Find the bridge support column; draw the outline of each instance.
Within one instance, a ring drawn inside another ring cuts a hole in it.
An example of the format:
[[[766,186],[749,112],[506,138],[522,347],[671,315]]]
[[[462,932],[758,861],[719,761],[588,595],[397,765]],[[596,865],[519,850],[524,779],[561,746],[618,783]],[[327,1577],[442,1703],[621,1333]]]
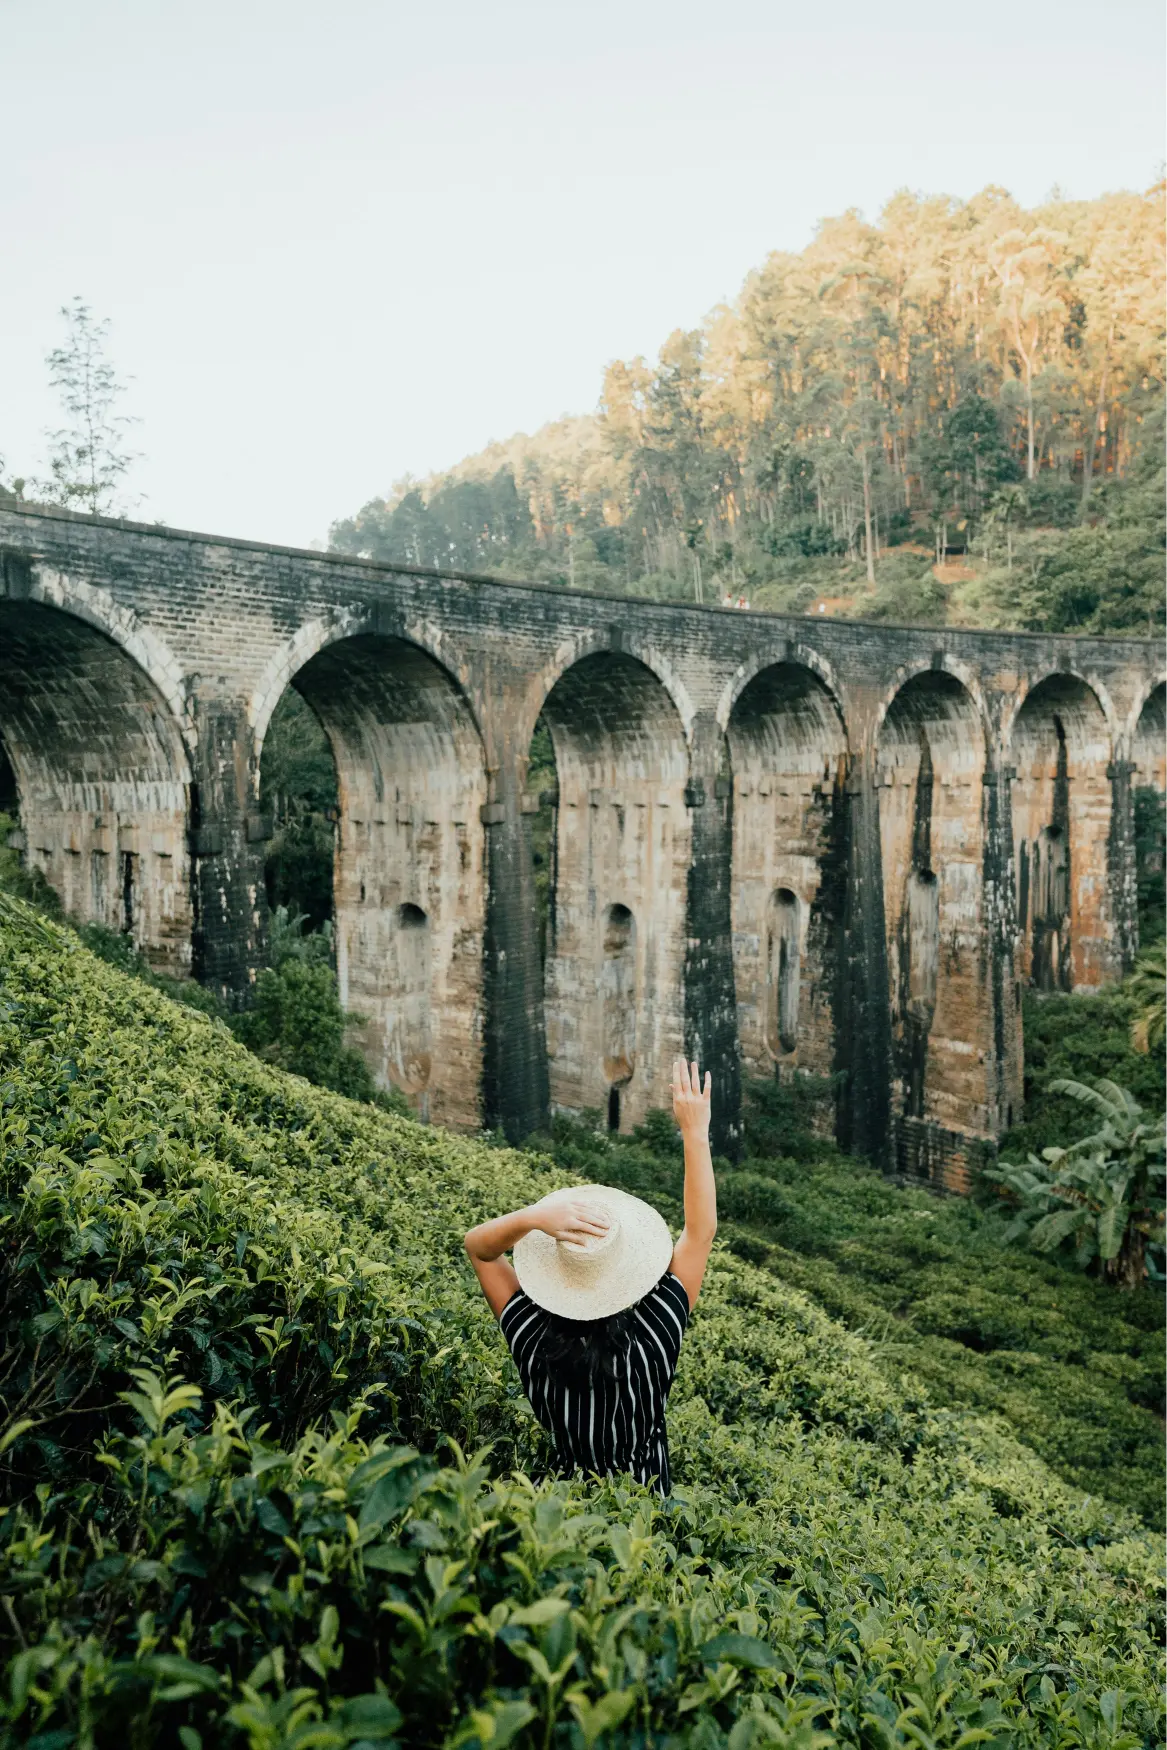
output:
[[[490,797],[483,810],[486,838],[487,892],[483,979],[484,1018],[482,1111],[487,1126],[501,1128],[509,1141],[516,1144],[549,1124],[550,1098],[543,1002],[543,972],[539,944],[529,819],[523,812],[522,778],[527,768],[527,749],[510,748],[508,737],[499,764],[490,770]],[[506,722],[505,706],[499,714],[500,725]]]
[[[687,945],[685,965],[685,1032],[687,1054],[712,1072],[713,1115],[711,1141],[714,1152],[736,1160],[742,1147],[741,1073],[732,942],[731,903],[733,828],[733,788],[726,741],[715,721],[702,715],[694,723],[689,786],[686,795],[691,817],[691,854],[687,890]]]
[[[251,733],[242,713],[219,709],[200,715],[199,755],[191,811],[192,848],[195,860],[196,920],[194,950],[195,975],[234,1009],[246,1006],[263,955],[266,930],[266,902],[263,887],[263,827],[254,806],[248,772]]]
[[[847,887],[844,911],[844,949],[839,975],[836,1065],[842,1079],[837,1108],[837,1135],[840,1146],[886,1168],[889,1160],[893,1063],[879,811],[871,755],[856,763],[848,779]]]

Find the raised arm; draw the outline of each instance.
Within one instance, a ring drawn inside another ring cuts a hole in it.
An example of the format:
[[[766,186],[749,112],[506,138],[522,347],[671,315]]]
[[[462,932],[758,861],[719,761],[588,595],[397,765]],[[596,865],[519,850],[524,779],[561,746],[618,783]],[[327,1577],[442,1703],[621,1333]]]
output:
[[[498,1317],[519,1287],[518,1276],[505,1256],[527,1233],[539,1229],[557,1240],[581,1241],[590,1236],[603,1236],[609,1225],[592,1205],[553,1195],[533,1205],[492,1219],[469,1231],[464,1238],[464,1246],[492,1311]]]
[[[711,1097],[711,1076],[707,1070],[702,1088],[696,1061],[690,1067],[680,1057],[674,1061],[672,1086],[673,1112],[682,1134],[685,1164],[684,1197],[685,1226],[674,1250],[671,1269],[685,1287],[691,1309],[697,1302],[717,1225],[716,1189],[709,1144]]]

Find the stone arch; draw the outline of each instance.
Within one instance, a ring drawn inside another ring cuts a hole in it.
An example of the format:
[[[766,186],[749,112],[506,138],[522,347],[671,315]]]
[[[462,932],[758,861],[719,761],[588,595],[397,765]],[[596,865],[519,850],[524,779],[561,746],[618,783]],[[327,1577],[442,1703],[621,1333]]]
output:
[[[739,698],[762,671],[784,665],[790,665],[806,669],[819,680],[831,698],[849,744],[847,721],[842,702],[843,692],[832,665],[813,646],[786,640],[781,650],[760,650],[737,668],[723,689],[716,710],[716,720],[723,733],[727,733]]]
[[[189,708],[182,666],[163,638],[142,621],[136,610],[116,602],[109,591],[41,564],[30,568],[26,600],[82,620],[117,645],[140,669],[167,707],[192,757],[198,745],[198,726]]]
[[[1093,686],[1076,674],[1062,670],[1031,685],[1014,715],[1008,741],[1017,889],[1016,893],[1019,940],[1018,968],[1021,979],[1045,990],[1096,989],[1119,974],[1119,958],[1109,870],[1112,799],[1113,716]]]
[[[888,702],[877,731],[874,762],[878,802],[893,1048],[893,1119],[899,1165],[906,1171],[926,1170],[929,1126],[957,1133],[993,1133],[996,1109],[992,1056],[993,1034],[983,876],[985,855],[984,780],[987,742],[980,705],[968,687],[950,668],[930,667],[911,674]]]
[[[30,598],[0,600],[0,735],[15,782],[26,863],[44,875],[72,917],[124,933],[155,967],[178,976],[191,972],[194,908],[189,830],[192,794],[192,762],[179,725],[155,683],[130,653],[90,619]]]
[[[674,665],[648,641],[620,629],[584,631],[559,645],[550,663],[538,671],[528,698],[527,717],[516,738],[520,746],[528,745],[549,696],[564,676],[578,664],[592,657],[606,655],[631,658],[653,676],[663,690],[680,721],[686,742],[690,739],[697,708]]]
[[[478,1125],[481,1072],[481,973],[485,908],[483,808],[488,794],[482,742],[460,688],[446,669],[411,640],[359,631],[345,637],[325,639],[289,680],[324,727],[335,760],[339,801],[333,884],[337,967],[342,1005],[364,1021],[353,1036],[379,1085],[401,1089],[421,1117],[464,1128]],[[264,734],[274,705],[257,722],[257,734]]]
[[[1167,682],[1161,679],[1150,688],[1135,717],[1130,739],[1130,753],[1133,770],[1133,783],[1136,788],[1153,788],[1161,794],[1167,791]]]
[[[545,697],[541,713],[551,735],[557,770],[554,882],[545,974],[545,1003],[552,1104],[568,1110],[608,1108],[624,1130],[641,1121],[650,1107],[666,1104],[673,1056],[682,1049],[686,889],[691,837],[686,797],[688,762],[685,729],[676,704],[657,674],[628,652],[605,649],[584,656],[562,673]],[[617,1028],[623,1045],[612,1050]]]
[[[989,718],[977,670],[948,652],[939,652],[930,661],[902,664],[896,671],[892,683],[883,696],[876,711],[872,728],[872,745],[877,747],[885,719],[908,683],[917,681],[918,677],[936,674],[944,674],[957,681],[975,707],[981,733],[987,744]]]
[[[837,697],[813,669],[785,659],[756,670],[732,704],[726,732],[733,783],[731,912],[736,993],[743,1066],[755,1075],[798,1070],[827,1075],[835,1068],[835,1019],[846,874],[846,807],[847,735]]]
[[[314,618],[302,624],[288,642],[278,648],[268,661],[252,693],[248,709],[256,774],[262,757],[262,749],[271,718],[288,685],[294,683],[295,676],[316,657],[332,646],[353,638],[387,636],[424,652],[445,674],[459,696],[480,740],[483,730],[467,688],[466,676],[460,664],[458,673],[452,667],[440,636],[432,638],[424,626],[410,624],[397,633],[384,633],[378,628],[376,611],[362,607],[339,609],[327,616]]]
[[[1039,692],[1051,682],[1061,680],[1077,683],[1078,687],[1093,695],[1094,702],[1102,716],[1112,748],[1119,747],[1121,733],[1118,715],[1106,686],[1099,677],[1065,663],[1052,673],[1039,673],[1027,677],[1012,699],[1002,721],[1002,742],[1008,748],[1012,742],[1017,721],[1032,695]]]

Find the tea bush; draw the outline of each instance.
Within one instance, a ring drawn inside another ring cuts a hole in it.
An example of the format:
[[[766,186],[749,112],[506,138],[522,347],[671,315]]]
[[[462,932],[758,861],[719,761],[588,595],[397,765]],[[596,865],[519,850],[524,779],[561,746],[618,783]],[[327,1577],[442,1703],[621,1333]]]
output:
[[[548,1454],[460,1248],[461,1231],[485,1213],[538,1195],[565,1175],[551,1160],[440,1133],[318,1089],[251,1056],[225,1028],[94,959],[68,933],[9,901],[0,920],[0,1196],[4,1265],[0,1323],[0,1629],[6,1666],[0,1720],[5,1745],[138,1747],[412,1745],[489,1750],[755,1746],[1137,1746],[1158,1741],[1157,1649],[1163,1622],[1156,1546],[1131,1515],[1069,1489],[999,1423],[933,1406],[913,1380],[889,1381],[869,1346],[796,1289],[720,1249],[683,1351],[669,1420],[678,1487],[665,1505],[631,1483],[538,1481]]]
[[[1007,1216],[967,1198],[941,1198],[924,1188],[897,1185],[861,1161],[843,1155],[808,1127],[819,1090],[787,1090],[769,1085],[751,1089],[746,1132],[751,1145],[790,1143],[790,1155],[750,1158],[739,1168],[723,1163],[718,1175],[720,1233],[731,1250],[805,1292],[850,1329],[870,1336],[879,1365],[894,1378],[906,1372],[927,1385],[938,1402],[996,1412],[1067,1481],[1141,1513],[1156,1528],[1163,1525],[1163,1288],[1149,1283],[1122,1296],[1058,1260],[1006,1246]],[[606,1180],[655,1201],[676,1224],[680,1220],[682,1169],[672,1124],[645,1126],[635,1139],[612,1139],[588,1125],[560,1119],[546,1145],[564,1166],[588,1178]]]

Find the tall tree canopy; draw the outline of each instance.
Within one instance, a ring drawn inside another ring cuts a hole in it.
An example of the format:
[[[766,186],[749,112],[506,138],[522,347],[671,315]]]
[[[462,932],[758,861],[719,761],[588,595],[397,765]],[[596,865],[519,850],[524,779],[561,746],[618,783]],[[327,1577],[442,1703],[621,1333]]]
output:
[[[712,600],[750,596],[755,604],[803,609],[825,595],[836,610],[897,617],[1143,632],[1163,622],[1164,187],[1024,210],[1001,188],[989,187],[967,202],[899,193],[873,225],[854,212],[824,222],[802,254],[775,253],[696,330],[672,333],[653,366],[638,358],[609,365],[598,411],[496,444],[424,483],[409,481],[332,529],[336,548],[399,562],[541,577],[567,585]]]

